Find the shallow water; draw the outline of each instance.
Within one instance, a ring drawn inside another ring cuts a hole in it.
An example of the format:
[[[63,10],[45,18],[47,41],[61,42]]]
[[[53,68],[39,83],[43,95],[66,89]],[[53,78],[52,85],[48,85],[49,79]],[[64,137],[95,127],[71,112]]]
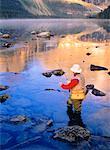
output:
[[[4,42],[11,42],[13,43],[12,47],[5,49],[1,47],[0,54],[0,84],[9,85],[9,89],[0,93],[1,94],[6,93],[10,95],[10,98],[5,102],[0,105],[0,113],[2,122],[1,126],[2,140],[2,149],[9,149],[15,145],[33,137],[40,135],[42,138],[38,141],[33,142],[28,144],[24,144],[18,147],[17,149],[53,149],[67,149],[71,150],[76,149],[110,149],[110,139],[104,138],[101,136],[110,137],[110,77],[107,73],[108,71],[99,71],[94,72],[90,71],[90,64],[105,66],[110,72],[110,35],[109,30],[110,32],[109,20],[65,20],[0,20],[0,32],[11,34],[11,38],[6,40],[2,39],[1,44]],[[29,118],[42,118],[44,117],[54,119],[54,124],[53,128],[61,127],[68,124],[69,119],[66,113],[66,102],[69,95],[68,91],[61,92],[53,91],[45,91],[46,88],[60,89],[59,82],[66,82],[67,78],[69,79],[71,75],[69,68],[75,63],[81,64],[86,80],[86,84],[94,84],[96,88],[106,93],[106,96],[102,97],[97,97],[89,93],[83,102],[82,107],[82,119],[87,128],[88,128],[95,137],[91,139],[89,147],[87,143],[76,145],[72,145],[70,144],[52,140],[51,134],[45,132],[41,133],[36,130],[28,129],[31,125],[32,122],[16,125],[10,124],[9,122],[3,121],[18,115],[25,115]],[[42,72],[54,69],[58,69],[61,68],[66,72],[66,76],[59,77],[53,76],[49,78],[42,76]],[[31,35],[31,31],[50,31],[56,35],[49,39],[47,38],[36,38],[36,35]],[[89,56],[85,55],[88,52],[92,54]],[[99,36],[103,34],[103,37]]]

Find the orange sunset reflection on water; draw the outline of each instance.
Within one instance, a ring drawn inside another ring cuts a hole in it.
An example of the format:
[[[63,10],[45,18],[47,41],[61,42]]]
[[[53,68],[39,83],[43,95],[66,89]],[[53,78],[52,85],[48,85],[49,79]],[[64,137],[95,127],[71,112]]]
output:
[[[62,38],[58,39],[57,47],[47,51],[46,50],[42,51],[43,50],[39,51],[38,41],[32,41],[25,44],[23,48],[18,48],[18,50],[10,54],[4,53],[0,55],[0,72],[20,72],[24,70],[28,63],[33,58],[38,61],[42,62],[43,66],[46,70],[62,68],[66,73],[67,78],[69,79],[71,75],[71,73],[69,69],[74,63],[77,63],[81,65],[83,69],[84,74],[86,78],[86,82],[89,83],[93,83],[99,88],[105,90],[109,90],[110,88],[110,84],[106,84],[110,82],[110,78],[108,74],[102,71],[103,72],[91,72],[89,68],[91,63],[92,64],[99,65],[107,67],[110,71],[110,60],[109,62],[110,54],[110,45],[109,43],[89,42],[85,42],[78,40],[80,34],[78,35],[79,34],[75,35],[68,35]],[[88,56],[85,54],[89,52],[92,55]],[[51,43],[51,38],[50,41]]]

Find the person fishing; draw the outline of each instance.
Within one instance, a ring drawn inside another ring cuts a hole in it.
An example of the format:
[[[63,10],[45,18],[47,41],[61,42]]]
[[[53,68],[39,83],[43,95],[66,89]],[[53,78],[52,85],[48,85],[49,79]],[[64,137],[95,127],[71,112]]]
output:
[[[81,108],[82,102],[85,98],[86,94],[85,81],[85,79],[82,73],[82,70],[80,66],[81,65],[75,64],[69,69],[73,72],[73,75],[71,81],[70,81],[66,84],[60,84],[61,88],[66,89],[64,90],[68,90],[70,91],[70,95],[68,100],[67,103],[67,113],[70,119],[70,121],[76,118],[77,119],[79,118],[78,122],[81,118],[80,119],[81,115]],[[72,109],[72,108],[74,107],[74,113]]]

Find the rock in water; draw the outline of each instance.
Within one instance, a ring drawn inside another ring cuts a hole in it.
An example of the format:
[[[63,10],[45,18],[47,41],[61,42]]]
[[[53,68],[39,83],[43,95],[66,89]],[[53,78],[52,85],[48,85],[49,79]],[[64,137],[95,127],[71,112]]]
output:
[[[90,68],[90,70],[93,71],[98,71],[105,70],[109,70],[107,68],[100,66],[92,65],[91,63]]]
[[[110,72],[108,72],[108,75],[110,75]]]
[[[86,53],[87,56],[91,55],[93,53],[88,53],[90,52]]]
[[[94,88],[92,91],[92,94],[96,96],[105,96],[106,94],[99,90]]]
[[[0,103],[2,103],[6,101],[10,96],[6,94],[2,95],[0,97]]]
[[[94,87],[94,85],[93,84],[90,84],[86,85],[86,87],[88,90],[92,90]]]
[[[90,136],[90,132],[86,129],[82,127],[75,125],[73,126],[68,126],[61,128],[54,132],[54,134],[53,138],[56,139],[57,139],[70,142],[79,142],[83,140],[88,140]]]
[[[5,90],[9,88],[9,86],[6,86],[0,85],[0,91],[1,91]]]
[[[11,122],[17,124],[18,123],[22,123],[27,121],[27,120],[26,116],[22,116],[20,115],[11,119],[10,120]]]
[[[48,119],[47,126],[50,127],[53,125],[53,120],[51,118],[49,121]]]
[[[58,70],[53,70],[52,73],[53,74],[57,76],[62,76],[65,72],[61,69],[56,69]]]
[[[51,36],[50,32],[42,32],[38,34],[37,33],[37,37],[42,37],[43,38],[50,37]]]
[[[3,47],[9,48],[11,45],[11,43],[5,43],[4,42]]]
[[[36,31],[32,31],[31,34],[35,35],[36,33]]]
[[[2,38],[10,38],[10,35],[8,34],[4,34],[3,33]]]
[[[46,77],[51,77],[52,75],[52,73],[50,72],[46,72],[41,74]]]

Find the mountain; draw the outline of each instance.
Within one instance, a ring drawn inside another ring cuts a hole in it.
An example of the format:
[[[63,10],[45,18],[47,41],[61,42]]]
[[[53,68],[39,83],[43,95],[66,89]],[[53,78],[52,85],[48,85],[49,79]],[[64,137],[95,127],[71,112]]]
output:
[[[56,17],[63,18],[86,18],[91,15],[99,13],[102,9],[99,7],[93,4],[85,2],[81,0],[0,0],[1,9],[0,10],[0,18],[52,18]]]
[[[30,18],[34,18],[37,17],[27,11],[26,9],[25,11],[23,4],[22,6],[19,0],[0,0],[0,8],[1,6],[0,11],[0,18],[25,18],[25,17]]]
[[[106,19],[110,19],[110,5],[108,8],[101,12],[97,15],[97,18]]]

